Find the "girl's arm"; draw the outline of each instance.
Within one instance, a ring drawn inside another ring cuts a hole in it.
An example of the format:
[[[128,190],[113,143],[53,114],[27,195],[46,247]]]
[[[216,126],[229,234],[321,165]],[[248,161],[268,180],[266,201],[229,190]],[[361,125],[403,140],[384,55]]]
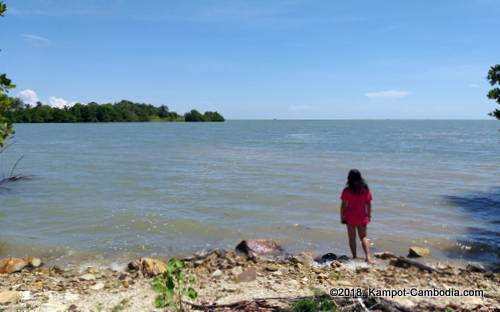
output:
[[[367,211],[368,217],[371,221],[371,207],[372,209],[371,201],[368,201],[367,204]]]
[[[342,200],[340,212],[340,219],[342,223],[344,222],[343,217],[345,211],[347,207],[347,202],[344,200]]]

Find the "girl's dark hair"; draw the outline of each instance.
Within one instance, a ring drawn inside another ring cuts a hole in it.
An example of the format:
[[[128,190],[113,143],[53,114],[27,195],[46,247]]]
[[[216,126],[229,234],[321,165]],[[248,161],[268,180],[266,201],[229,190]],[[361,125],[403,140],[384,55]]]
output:
[[[347,187],[354,193],[359,193],[363,190],[369,190],[369,188],[367,184],[363,178],[359,170],[355,169],[351,169],[349,172],[348,176],[348,180],[346,184]]]

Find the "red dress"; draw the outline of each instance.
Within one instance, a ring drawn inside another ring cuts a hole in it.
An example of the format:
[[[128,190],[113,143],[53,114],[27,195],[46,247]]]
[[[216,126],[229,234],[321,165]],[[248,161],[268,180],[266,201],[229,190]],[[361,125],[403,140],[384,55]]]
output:
[[[341,196],[341,200],[346,202],[346,208],[342,217],[345,222],[350,225],[367,225],[370,221],[368,217],[368,213],[366,208],[367,204],[373,199],[372,195],[368,189],[363,189],[357,194],[353,193],[350,189],[346,187],[342,192]]]

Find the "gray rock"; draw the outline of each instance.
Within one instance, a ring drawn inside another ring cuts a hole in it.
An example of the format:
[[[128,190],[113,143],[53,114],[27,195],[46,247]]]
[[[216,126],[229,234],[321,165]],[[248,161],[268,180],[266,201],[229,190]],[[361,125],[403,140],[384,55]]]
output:
[[[409,248],[409,252],[408,257],[420,257],[429,256],[431,255],[431,251],[428,248],[424,247],[413,246]]]
[[[337,260],[337,256],[333,253],[329,253],[325,254],[320,257],[318,257],[314,258],[314,261],[320,264],[322,264],[336,260]]]
[[[343,262],[347,262],[351,260],[348,256],[344,255],[342,255],[338,257],[337,260],[338,261]]]
[[[466,270],[470,272],[473,272],[482,273],[486,272],[486,268],[481,264],[477,263],[470,263],[466,266]]]
[[[250,256],[253,254],[260,255],[273,255],[277,256],[283,253],[283,249],[276,241],[270,240],[260,239],[255,240],[243,240],[236,246],[236,250]]]

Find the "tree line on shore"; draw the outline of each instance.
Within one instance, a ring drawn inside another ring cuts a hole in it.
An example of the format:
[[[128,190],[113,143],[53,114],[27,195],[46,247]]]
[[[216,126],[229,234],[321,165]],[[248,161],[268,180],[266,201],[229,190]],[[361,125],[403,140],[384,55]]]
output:
[[[57,123],[80,122],[124,122],[175,121],[198,122],[224,122],[224,117],[217,112],[212,112],[208,111],[203,114],[194,109],[183,115],[170,111],[166,105],[156,106],[149,104],[137,103],[125,100],[115,103],[110,103],[100,104],[93,102],[86,104],[77,103],[73,105],[60,108],[52,107],[39,102],[35,105],[25,104],[20,98],[11,98],[11,104],[9,109],[3,113],[12,123],[43,123],[48,122]]]

